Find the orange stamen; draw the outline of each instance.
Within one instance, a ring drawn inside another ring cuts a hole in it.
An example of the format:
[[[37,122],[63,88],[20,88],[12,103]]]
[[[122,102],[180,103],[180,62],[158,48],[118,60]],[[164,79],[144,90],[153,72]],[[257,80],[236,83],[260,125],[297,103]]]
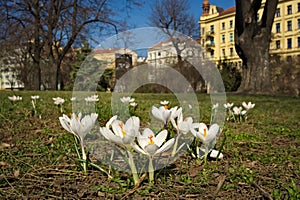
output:
[[[168,105],[164,105],[165,110],[168,110]]]
[[[150,139],[149,144],[154,144],[153,137],[153,135],[150,135],[149,137],[148,135],[149,141]]]
[[[204,137],[208,136],[207,135],[207,131],[205,127],[204,129]]]

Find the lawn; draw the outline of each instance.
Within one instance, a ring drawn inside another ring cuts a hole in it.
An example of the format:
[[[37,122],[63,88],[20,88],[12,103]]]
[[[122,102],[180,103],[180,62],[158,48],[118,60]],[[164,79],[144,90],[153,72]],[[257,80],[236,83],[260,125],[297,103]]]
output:
[[[256,96],[228,94],[226,100],[240,106],[243,101],[255,103],[255,107],[249,112],[247,120],[240,122],[226,122],[221,135],[216,145],[217,150],[222,147],[223,159],[219,160],[210,160],[206,163],[201,159],[194,158],[189,151],[181,155],[177,160],[166,167],[155,172],[155,184],[149,184],[147,176],[141,175],[141,182],[138,187],[134,187],[131,174],[115,170],[110,170],[111,179],[100,168],[110,171],[107,166],[96,160],[92,154],[88,156],[93,164],[88,165],[88,172],[84,173],[78,160],[73,135],[63,129],[58,119],[62,114],[60,108],[54,105],[52,98],[58,96],[63,98],[67,101],[63,104],[63,112],[68,115],[72,112],[71,92],[44,91],[40,92],[30,91],[0,91],[0,164],[1,168],[0,185],[0,193],[1,199],[133,199],[300,199],[300,99],[294,97]],[[177,100],[173,94],[132,94],[138,104],[134,113],[141,118],[141,125],[147,124],[149,120],[149,111],[152,104],[157,104],[162,100],[169,100],[173,106],[177,104]],[[98,121],[101,127],[112,117],[110,99],[111,93],[98,93],[100,101],[95,105],[98,113]],[[202,122],[209,123],[211,107],[210,96],[205,94],[198,95]],[[36,105],[37,112],[35,115],[31,101],[31,95],[39,95]],[[13,103],[7,97],[14,95],[21,95],[23,100]]]

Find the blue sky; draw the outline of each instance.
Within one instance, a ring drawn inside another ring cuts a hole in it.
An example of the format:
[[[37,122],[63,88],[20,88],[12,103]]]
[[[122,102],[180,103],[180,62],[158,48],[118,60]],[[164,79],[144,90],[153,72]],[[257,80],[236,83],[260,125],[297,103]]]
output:
[[[132,28],[136,28],[145,27],[149,26],[148,22],[151,3],[154,1],[149,1],[144,0],[143,6],[133,10],[129,13],[128,22],[131,27]],[[190,5],[190,12],[194,15],[196,20],[198,21],[202,12],[202,4],[203,0],[188,0]],[[212,4],[216,5],[225,9],[229,8],[235,5],[235,0],[209,0],[210,4]]]
[[[128,28],[140,32],[140,30],[136,30],[135,28],[147,28],[145,29],[150,28],[149,25],[149,17],[151,10],[151,5],[153,1],[147,0],[140,0],[140,2],[143,2],[142,6],[138,7],[134,7],[134,9],[130,10],[122,10],[120,7],[120,13],[119,17],[123,18],[128,24]],[[202,13],[202,4],[203,0],[188,0],[190,5],[190,12],[194,15],[196,22],[198,22]],[[97,39],[97,44],[92,44],[92,46],[96,47],[97,45],[101,43],[102,48],[107,47],[105,48],[110,48],[110,46],[104,46],[108,44],[107,43],[107,42],[111,45],[114,44],[114,39],[109,37],[114,37],[113,35],[115,35],[114,30],[112,30],[113,34],[109,36],[101,37]],[[210,4],[212,4],[216,5],[225,9],[229,8],[235,5],[235,0],[209,0]],[[138,36],[144,40],[142,43],[144,43],[150,39],[148,38],[152,38],[151,35],[147,35],[144,31],[143,36]],[[144,50],[137,54],[141,56],[145,56],[146,54]],[[124,6],[124,4],[122,5],[120,4],[119,6]],[[148,33],[151,34],[153,33]],[[151,41],[152,42],[155,40]]]

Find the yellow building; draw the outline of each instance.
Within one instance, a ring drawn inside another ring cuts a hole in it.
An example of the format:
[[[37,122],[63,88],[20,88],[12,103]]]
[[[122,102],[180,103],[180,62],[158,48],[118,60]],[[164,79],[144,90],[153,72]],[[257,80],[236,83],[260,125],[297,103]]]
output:
[[[241,60],[236,53],[234,45],[234,33],[235,11],[235,6],[225,10],[215,5],[211,5],[208,0],[204,0],[202,6],[202,15],[199,22],[200,26],[200,40],[202,47],[206,49],[206,58],[210,59],[216,63],[221,60],[227,59],[229,61],[233,63],[237,66],[241,66]],[[300,0],[279,0],[272,29],[272,40],[270,44],[270,53],[283,57],[288,61],[292,58],[297,58],[298,62],[300,62]],[[263,1],[262,6],[258,13],[261,18],[263,10],[265,0]]]

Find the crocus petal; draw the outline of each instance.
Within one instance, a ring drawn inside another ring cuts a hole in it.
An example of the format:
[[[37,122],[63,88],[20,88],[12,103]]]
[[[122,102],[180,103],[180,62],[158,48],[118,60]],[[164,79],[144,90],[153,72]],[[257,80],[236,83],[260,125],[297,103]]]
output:
[[[155,138],[153,138],[154,143],[159,147],[164,143],[167,137],[167,130],[165,130],[161,131]]]
[[[162,153],[169,150],[173,145],[175,140],[173,137],[172,139],[168,140],[163,146],[156,151],[154,155]]]
[[[133,148],[134,149],[138,152],[143,154],[146,155],[150,155],[142,149],[136,144],[135,143],[131,145]]]
[[[71,133],[72,133],[72,131],[70,125],[70,118],[69,118],[64,114],[63,113],[63,117],[59,117],[59,120],[64,129]]]
[[[100,127],[100,133],[108,140],[113,142],[117,144],[122,144],[122,142],[121,138],[117,136],[111,131],[105,127]]]
[[[109,129],[110,129],[110,127],[114,120],[115,121],[117,119],[117,115],[116,115],[111,118],[109,120],[106,124],[106,128]]]
[[[153,116],[157,119],[164,121],[160,110],[156,107],[154,106],[152,106],[151,112]]]

